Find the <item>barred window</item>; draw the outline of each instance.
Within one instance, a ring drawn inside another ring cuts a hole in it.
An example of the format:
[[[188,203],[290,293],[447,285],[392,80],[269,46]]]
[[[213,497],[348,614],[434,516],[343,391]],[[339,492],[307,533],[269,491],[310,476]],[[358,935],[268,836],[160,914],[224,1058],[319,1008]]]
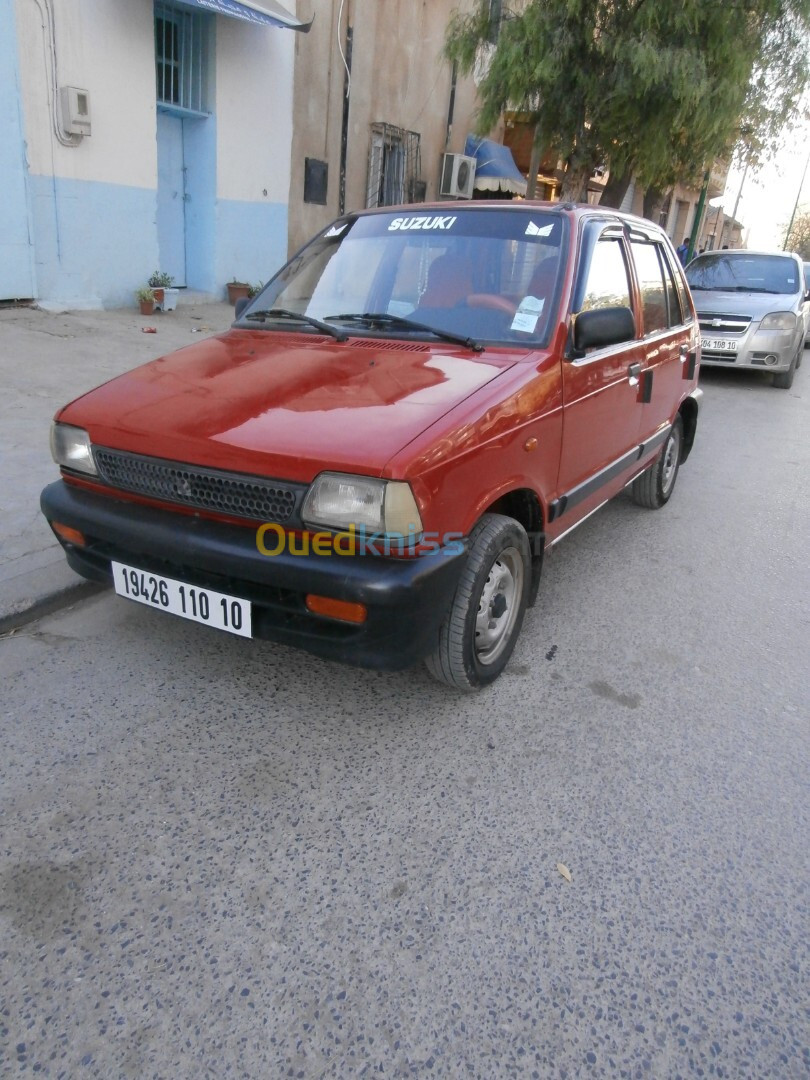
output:
[[[424,201],[424,187],[421,183],[421,157],[419,133],[405,130],[385,123],[372,124],[367,187],[366,207],[386,206],[419,201]]]
[[[164,0],[159,0],[155,5],[155,45],[157,101],[159,105],[197,113],[205,112],[205,16]]]

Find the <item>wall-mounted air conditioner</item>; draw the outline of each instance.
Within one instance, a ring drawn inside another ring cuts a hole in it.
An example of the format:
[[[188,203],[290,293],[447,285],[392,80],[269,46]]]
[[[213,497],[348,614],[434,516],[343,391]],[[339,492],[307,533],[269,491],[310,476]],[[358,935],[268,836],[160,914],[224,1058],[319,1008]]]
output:
[[[476,158],[459,154],[445,154],[443,157],[440,193],[443,196],[472,199],[475,174]]]

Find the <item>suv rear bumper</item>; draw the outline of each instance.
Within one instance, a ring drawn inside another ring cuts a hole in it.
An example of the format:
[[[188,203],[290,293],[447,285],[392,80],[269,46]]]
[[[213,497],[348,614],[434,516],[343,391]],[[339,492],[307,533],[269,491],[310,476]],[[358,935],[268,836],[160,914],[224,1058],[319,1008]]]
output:
[[[87,540],[83,548],[59,538],[71,568],[84,577],[109,584],[112,580],[110,561],[118,561],[202,587],[241,597],[252,602],[254,636],[301,648],[321,657],[372,668],[394,670],[409,667],[432,651],[466,559],[466,550],[438,550],[418,557],[398,558],[370,555],[293,555],[285,551],[270,558],[257,551],[255,529],[218,522],[103,496],[58,481],[43,489],[40,506],[50,524],[55,521],[79,530]],[[314,615],[304,605],[309,592],[367,606],[367,622],[357,625]]]

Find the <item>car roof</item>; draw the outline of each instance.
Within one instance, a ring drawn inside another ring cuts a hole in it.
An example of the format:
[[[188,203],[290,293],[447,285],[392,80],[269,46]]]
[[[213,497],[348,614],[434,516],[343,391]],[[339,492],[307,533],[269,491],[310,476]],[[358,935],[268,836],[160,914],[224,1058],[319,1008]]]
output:
[[[723,249],[721,248],[703,252],[696,256],[694,261],[699,258],[710,256],[720,255],[733,258],[743,256],[752,257],[783,257],[794,259],[799,257],[794,253],[781,250],[777,251],[762,250],[738,249]]]

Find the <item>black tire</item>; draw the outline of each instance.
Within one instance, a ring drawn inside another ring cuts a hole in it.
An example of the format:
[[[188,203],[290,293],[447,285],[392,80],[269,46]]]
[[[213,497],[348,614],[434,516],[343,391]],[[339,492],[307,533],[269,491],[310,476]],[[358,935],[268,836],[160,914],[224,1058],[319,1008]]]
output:
[[[679,414],[675,420],[660,453],[653,463],[633,481],[631,492],[633,499],[638,505],[651,509],[659,509],[668,502],[674,490],[683,450],[683,423]]]
[[[492,683],[506,667],[521,629],[530,590],[531,562],[528,537],[522,526],[512,518],[496,514],[484,514],[472,531],[467,561],[463,570],[451,605],[440,631],[436,648],[426,659],[426,666],[435,679],[456,689],[471,691]]]
[[[794,357],[788,370],[777,374],[774,374],[772,378],[772,384],[775,388],[784,389],[790,389],[793,383],[795,372],[798,367],[800,362],[799,358],[803,350],[803,341],[796,356]]]

